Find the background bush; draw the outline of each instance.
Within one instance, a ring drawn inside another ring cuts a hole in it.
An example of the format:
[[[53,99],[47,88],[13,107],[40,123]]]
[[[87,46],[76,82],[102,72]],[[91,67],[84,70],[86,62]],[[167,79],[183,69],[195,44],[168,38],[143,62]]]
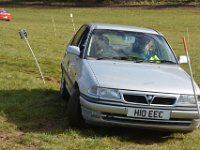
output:
[[[172,4],[183,4],[196,3],[200,3],[200,0],[42,0],[39,2],[45,2],[49,3],[54,2],[64,2],[69,3],[82,4],[80,3],[89,4],[143,4],[153,3],[157,4],[155,3],[169,4],[167,3]],[[38,2],[38,0],[12,0],[10,1],[21,2]]]

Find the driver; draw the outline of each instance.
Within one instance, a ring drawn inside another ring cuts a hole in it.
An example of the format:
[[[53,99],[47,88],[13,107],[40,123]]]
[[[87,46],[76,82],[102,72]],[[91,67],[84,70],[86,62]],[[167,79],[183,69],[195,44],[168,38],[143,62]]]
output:
[[[145,60],[154,61],[158,61],[160,60],[159,57],[158,57],[153,49],[154,48],[154,44],[153,40],[150,39],[146,37],[144,38],[145,37],[141,37],[136,40],[135,48],[138,53],[139,53],[140,57],[144,58]]]
[[[153,50],[153,41],[152,40],[148,40],[146,43],[145,48],[144,46],[144,51],[146,60],[150,60],[155,61],[160,60],[156,54]]]

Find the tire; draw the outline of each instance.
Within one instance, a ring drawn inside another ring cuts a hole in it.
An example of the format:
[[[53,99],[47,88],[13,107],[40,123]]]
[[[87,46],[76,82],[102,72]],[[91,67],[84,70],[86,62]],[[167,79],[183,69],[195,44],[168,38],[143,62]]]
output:
[[[84,121],[83,116],[82,118],[81,109],[80,100],[79,96],[80,98],[80,93],[78,89],[76,89],[73,93],[69,100],[68,105],[67,114],[68,112],[68,119],[70,127],[75,128],[83,128],[85,124]]]
[[[60,93],[61,97],[67,101],[68,101],[68,100],[70,96],[68,91],[66,87],[66,82],[63,75],[63,71],[62,69],[62,73],[60,85]]]

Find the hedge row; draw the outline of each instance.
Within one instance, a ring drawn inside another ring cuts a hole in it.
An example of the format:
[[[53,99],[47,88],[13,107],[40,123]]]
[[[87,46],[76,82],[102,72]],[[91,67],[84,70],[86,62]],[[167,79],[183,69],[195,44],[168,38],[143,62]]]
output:
[[[131,4],[138,3],[136,4],[145,3],[166,3],[164,4],[168,3],[181,4],[196,3],[200,3],[200,0],[40,0],[41,3],[41,1],[46,2],[60,2],[77,3],[99,3],[104,4],[108,3],[119,4]],[[32,2],[37,1],[39,0],[13,0],[11,1],[23,2],[21,1],[26,2],[24,1],[28,2]]]

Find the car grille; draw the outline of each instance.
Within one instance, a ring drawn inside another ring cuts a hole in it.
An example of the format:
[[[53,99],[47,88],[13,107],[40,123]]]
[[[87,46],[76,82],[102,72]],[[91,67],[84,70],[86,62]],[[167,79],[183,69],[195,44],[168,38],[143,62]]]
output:
[[[148,95],[144,96],[146,95],[132,95],[124,94],[123,96],[125,101],[134,103],[145,104],[150,104],[165,105],[171,105],[175,104],[176,100],[176,98],[174,97],[165,97],[153,96],[152,94],[152,98],[148,99]]]
[[[145,96],[141,96],[131,95],[124,95],[124,99],[129,102],[140,103],[147,104],[147,100],[146,100]]]
[[[165,98],[159,97],[155,97],[152,102],[151,104],[156,104],[169,105],[173,105],[175,103],[176,99],[177,98]]]

